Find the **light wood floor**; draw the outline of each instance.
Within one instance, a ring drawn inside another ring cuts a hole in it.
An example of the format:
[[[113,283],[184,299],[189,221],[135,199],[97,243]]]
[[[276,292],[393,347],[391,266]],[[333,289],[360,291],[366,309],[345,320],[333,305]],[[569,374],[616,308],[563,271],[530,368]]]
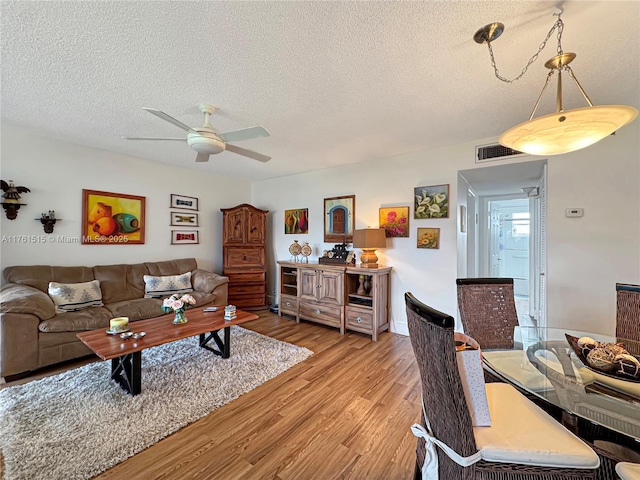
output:
[[[260,319],[242,326],[263,334],[311,349],[315,355],[277,377],[98,476],[98,480],[117,479],[161,479],[165,480],[204,479],[242,480],[257,479],[306,480],[353,479],[388,480],[413,478],[416,440],[409,427],[420,418],[419,376],[409,337],[384,332],[375,343],[363,335],[352,333],[341,336],[337,330],[303,321],[298,325],[290,318],[259,311]]]

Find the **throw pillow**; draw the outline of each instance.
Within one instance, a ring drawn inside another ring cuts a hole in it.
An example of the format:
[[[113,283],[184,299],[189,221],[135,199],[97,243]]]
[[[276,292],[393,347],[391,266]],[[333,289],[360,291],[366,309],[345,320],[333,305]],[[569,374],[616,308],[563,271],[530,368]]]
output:
[[[158,276],[144,275],[143,277],[145,284],[145,298],[152,298],[167,297],[173,294],[181,295],[182,294],[193,291],[191,283],[191,272],[187,272],[179,275],[165,276]]]
[[[91,307],[96,307],[103,306],[101,289],[99,280],[94,280],[89,282],[65,284],[66,283],[50,282],[48,288],[48,293],[50,297],[54,302],[57,313],[62,313],[75,311]]]

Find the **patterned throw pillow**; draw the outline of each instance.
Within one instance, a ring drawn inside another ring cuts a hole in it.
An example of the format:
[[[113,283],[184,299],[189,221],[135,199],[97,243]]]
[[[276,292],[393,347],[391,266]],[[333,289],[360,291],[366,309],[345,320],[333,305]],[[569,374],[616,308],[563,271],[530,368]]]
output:
[[[187,272],[183,274],[168,276],[158,276],[144,275],[143,277],[145,284],[145,298],[150,298],[167,297],[173,294],[181,295],[181,294],[193,291],[191,283],[191,272]]]
[[[94,280],[89,282],[65,284],[64,283],[50,282],[48,288],[48,293],[50,297],[54,302],[57,313],[62,313],[75,311],[91,307],[103,306],[101,289],[99,280]]]

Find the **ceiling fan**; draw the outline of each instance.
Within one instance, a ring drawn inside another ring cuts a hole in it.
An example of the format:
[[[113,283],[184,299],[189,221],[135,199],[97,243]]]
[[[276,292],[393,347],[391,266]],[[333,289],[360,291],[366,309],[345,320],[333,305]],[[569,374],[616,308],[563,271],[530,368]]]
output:
[[[205,116],[205,121],[203,127],[190,127],[160,110],[144,107],[143,109],[160,118],[177,126],[187,132],[186,138],[147,137],[122,137],[129,140],[161,140],[186,141],[190,147],[197,152],[196,162],[207,162],[211,154],[218,154],[225,150],[263,162],[269,161],[271,157],[228,143],[230,141],[239,141],[270,136],[268,130],[262,126],[249,127],[224,133],[219,133],[210,125],[209,116],[215,112],[215,107],[208,104],[200,104],[199,109]]]

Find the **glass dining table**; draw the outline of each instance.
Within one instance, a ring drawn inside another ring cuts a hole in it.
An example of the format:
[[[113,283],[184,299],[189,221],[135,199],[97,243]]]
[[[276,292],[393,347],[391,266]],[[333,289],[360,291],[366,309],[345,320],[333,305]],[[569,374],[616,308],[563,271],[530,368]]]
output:
[[[598,342],[620,343],[632,354],[640,357],[640,342],[592,333],[553,328],[516,327],[514,347],[508,350],[482,350],[485,370],[503,381],[510,383],[550,413],[554,414],[568,428],[591,443],[603,447],[612,459],[640,462],[640,380],[618,378],[611,374],[598,371],[584,364],[568,340],[567,335],[577,338],[590,337]]]

